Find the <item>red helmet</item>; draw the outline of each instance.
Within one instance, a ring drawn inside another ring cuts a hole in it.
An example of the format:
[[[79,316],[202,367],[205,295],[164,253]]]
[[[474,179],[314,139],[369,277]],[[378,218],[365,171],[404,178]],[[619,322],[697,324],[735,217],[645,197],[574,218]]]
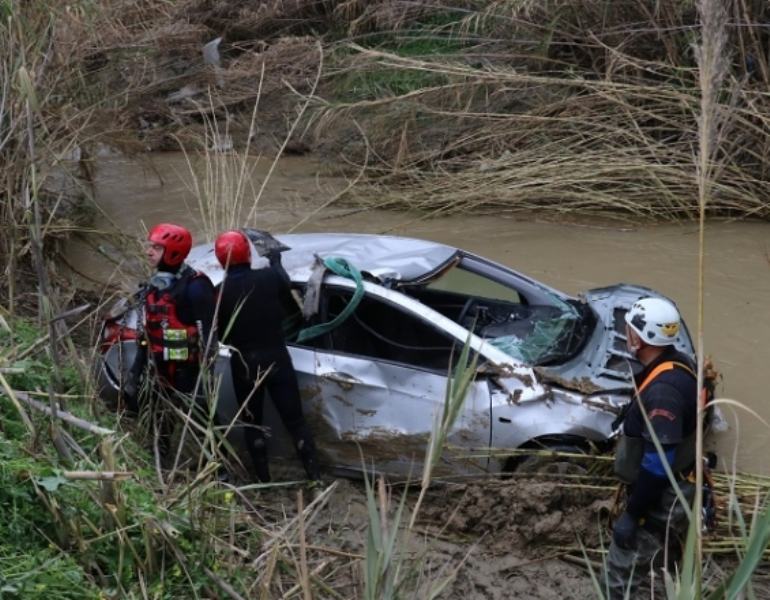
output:
[[[228,265],[246,264],[250,264],[250,247],[247,237],[240,231],[232,230],[220,234],[216,240],[215,245],[215,254],[220,264],[224,267]]]
[[[150,231],[148,237],[148,241],[158,245],[163,246],[164,250],[162,261],[169,266],[176,266],[182,263],[189,253],[192,246],[192,237],[189,231],[185,228],[178,225],[166,223],[162,223],[153,227]]]

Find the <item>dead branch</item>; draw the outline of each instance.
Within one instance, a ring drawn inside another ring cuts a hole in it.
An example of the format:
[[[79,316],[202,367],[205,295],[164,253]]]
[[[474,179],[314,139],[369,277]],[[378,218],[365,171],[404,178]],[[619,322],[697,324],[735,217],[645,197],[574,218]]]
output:
[[[115,431],[94,424],[73,415],[69,412],[58,409],[56,411],[56,417],[61,420],[80,429],[96,435],[113,435]],[[30,397],[26,392],[13,390],[3,385],[4,389],[0,393],[13,401],[15,399],[22,402],[31,408],[50,416],[53,412],[51,408],[45,404]],[[0,382],[5,381],[0,374]],[[29,427],[32,426],[30,421]]]
[[[133,476],[133,472],[127,471],[103,471],[99,472],[91,471],[64,471],[63,476],[68,479],[73,480],[107,481],[122,481],[128,479]]]

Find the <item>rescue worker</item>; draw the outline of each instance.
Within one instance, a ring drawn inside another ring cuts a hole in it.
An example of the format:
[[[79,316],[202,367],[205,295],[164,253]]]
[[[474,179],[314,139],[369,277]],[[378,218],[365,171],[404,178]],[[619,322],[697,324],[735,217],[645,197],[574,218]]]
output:
[[[275,267],[280,255],[270,257],[271,267],[255,270],[251,270],[251,248],[245,234],[239,231],[227,231],[219,236],[215,243],[215,256],[226,271],[225,277],[219,288],[218,328],[225,343],[234,348],[230,360],[234,389],[239,405],[247,404],[247,412],[250,422],[245,431],[246,441],[258,481],[270,482],[266,437],[262,428],[264,396],[267,390],[279,415],[292,438],[298,455],[309,479],[313,481],[321,480],[313,436],[304,418],[297,379],[286,345],[282,326],[287,308],[295,305],[288,280]]]
[[[616,450],[615,473],[629,487],[625,509],[615,523],[607,560],[605,579],[609,600],[624,598],[627,589],[631,591],[630,598],[641,592],[640,586],[650,581],[649,572],[655,558],[662,558],[665,541],[686,531],[688,524],[685,510],[677,500],[664,466],[664,460],[670,466],[688,503],[692,503],[695,488],[686,478],[694,467],[698,396],[695,365],[688,356],[676,350],[674,343],[681,328],[681,318],[675,306],[669,301],[658,298],[644,298],[636,301],[625,316],[628,351],[639,360],[644,368],[634,378],[638,397],[632,400],[622,421],[622,433]],[[655,436],[664,450],[665,456],[659,455],[640,408],[643,407]]]
[[[188,230],[176,224],[162,223],[150,229],[145,254],[149,264],[155,271],[140,293],[143,303],[143,323],[136,357],[131,370],[132,375],[126,395],[134,399],[132,408],[138,412],[136,388],[147,365],[151,365],[154,377],[152,390],[155,394],[179,401],[181,395],[188,396],[197,389],[196,402],[201,405],[206,382],[199,381],[202,365],[214,359],[217,345],[212,330],[215,307],[215,295],[213,285],[206,275],[195,271],[184,262],[192,246],[192,237]],[[174,422],[168,410],[161,410],[159,433],[159,447],[162,455],[167,454]]]

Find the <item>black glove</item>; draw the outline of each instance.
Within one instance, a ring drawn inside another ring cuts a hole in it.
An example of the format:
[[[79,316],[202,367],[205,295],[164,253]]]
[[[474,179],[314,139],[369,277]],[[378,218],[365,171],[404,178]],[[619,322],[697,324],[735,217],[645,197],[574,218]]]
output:
[[[615,523],[613,531],[613,540],[618,547],[625,550],[631,550],[636,548],[636,534],[638,527],[638,520],[631,516],[628,512],[624,512]]]

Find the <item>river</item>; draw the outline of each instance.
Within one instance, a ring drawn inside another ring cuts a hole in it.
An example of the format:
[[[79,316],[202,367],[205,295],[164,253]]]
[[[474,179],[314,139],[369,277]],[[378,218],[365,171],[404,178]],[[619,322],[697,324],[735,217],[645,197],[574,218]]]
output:
[[[696,224],[623,225],[558,223],[505,214],[452,216],[430,219],[406,212],[355,209],[324,205],[346,185],[343,180],[325,175],[317,163],[305,157],[286,157],[279,162],[262,195],[253,226],[277,232],[287,231],[300,224],[296,231],[387,233],[418,237],[459,246],[512,267],[572,295],[593,287],[626,282],[649,286],[676,300],[693,334],[697,324],[698,274],[698,233]],[[743,410],[722,407],[731,429],[715,437],[721,465],[728,468],[734,459],[739,469],[770,475],[770,462],[763,459],[769,427],[760,419],[770,422],[770,402],[759,376],[770,363],[770,224],[746,222],[709,222],[706,229],[705,284],[705,346],[724,378],[718,389],[718,397],[736,400],[751,408],[761,419]],[[189,226],[198,240],[205,237],[190,188],[191,174],[182,153],[155,154],[138,161],[120,157],[101,158],[97,165],[94,192],[99,211],[94,224],[100,234],[83,234],[66,248],[66,260],[92,284],[121,280],[130,288],[140,276],[136,259],[123,264],[120,270],[96,248],[108,249],[107,255],[115,259],[120,254],[110,248],[115,240],[142,240],[143,229],[161,221],[173,221]],[[271,162],[263,158],[255,165],[248,197],[260,187]]]

